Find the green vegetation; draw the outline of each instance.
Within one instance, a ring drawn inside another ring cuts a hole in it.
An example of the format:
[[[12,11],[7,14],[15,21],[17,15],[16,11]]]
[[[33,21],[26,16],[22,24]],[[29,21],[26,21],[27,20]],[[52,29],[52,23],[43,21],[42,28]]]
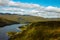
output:
[[[1,27],[12,24],[19,23],[30,23],[30,24],[20,27],[19,28],[23,31],[19,32],[9,32],[7,33],[10,38],[8,39],[11,40],[60,40],[60,19],[59,18],[55,19],[54,18],[52,19],[48,19],[47,17],[47,19],[40,17],[32,16],[28,16],[14,15],[0,15],[0,27]]]
[[[32,16],[28,16],[16,15],[9,15],[5,14],[7,15],[0,15],[0,20],[2,18],[7,20],[14,21],[15,21],[19,23],[29,23],[39,21],[43,19],[42,17],[38,17]]]
[[[7,34],[10,36],[9,40],[60,40],[60,21],[46,21],[42,22],[34,22],[28,25],[22,26],[24,27],[18,27],[21,28],[22,32],[15,32],[17,33],[11,32]],[[15,34],[13,35],[12,36],[11,38],[11,33],[12,34]],[[24,28],[25,28],[25,29],[24,30]]]
[[[15,21],[19,23],[28,23],[41,21],[41,22],[48,21],[60,21],[60,19],[58,18],[52,18],[54,19],[50,18],[51,19],[47,18],[40,17],[34,16],[30,16],[20,15],[16,15],[12,14],[14,15],[10,14],[12,15],[5,14],[4,15],[0,15],[0,18],[7,19],[5,20]]]
[[[43,18],[41,17],[29,16],[16,15],[12,15],[4,14],[5,15],[0,15],[0,27],[1,27],[12,24],[23,23],[21,24],[25,23],[29,23],[33,22],[42,21]]]
[[[15,24],[19,24],[21,22],[18,22],[17,17],[18,16],[10,15],[5,14],[7,15],[3,14],[5,15],[0,15],[0,27],[3,27],[9,25]]]
[[[13,24],[20,24],[18,22],[9,20],[2,18],[0,18],[0,27],[2,27]]]
[[[11,24],[24,23],[29,23],[33,22],[41,20],[40,19],[40,17],[30,16],[25,16],[17,15],[13,15],[3,14],[5,15],[0,15],[0,27],[6,26]]]
[[[0,19],[1,18],[13,21],[20,22],[34,22],[43,21],[41,22],[46,21],[60,21],[60,19],[59,18],[55,18],[51,19],[53,18],[50,19],[41,17],[33,16],[29,16],[17,15],[9,15],[5,14],[7,15],[0,15]]]
[[[5,14],[7,15],[0,15],[0,18],[6,19],[7,20],[19,22],[18,20],[18,16],[16,15],[9,15]]]

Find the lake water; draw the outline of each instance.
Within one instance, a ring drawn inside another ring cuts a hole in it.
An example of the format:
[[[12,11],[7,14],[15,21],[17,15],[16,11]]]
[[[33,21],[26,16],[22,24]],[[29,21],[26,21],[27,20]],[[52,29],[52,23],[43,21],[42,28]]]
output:
[[[26,24],[13,24],[15,25],[11,25],[3,27],[0,28],[0,40],[8,40],[9,37],[8,36],[6,33],[9,32],[19,32],[21,30],[17,29],[17,28]]]

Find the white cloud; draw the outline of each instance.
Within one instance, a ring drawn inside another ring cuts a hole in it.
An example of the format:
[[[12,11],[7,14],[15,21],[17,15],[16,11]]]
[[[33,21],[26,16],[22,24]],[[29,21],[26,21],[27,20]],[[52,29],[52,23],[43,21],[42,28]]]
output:
[[[9,5],[7,4],[11,1],[9,0],[0,0],[0,6],[4,6]]]
[[[38,4],[34,4],[30,3],[31,4],[27,3],[15,2],[11,0],[0,0],[0,6],[3,6],[1,7],[0,8],[0,12],[7,12],[11,13],[22,14],[22,15],[25,14],[36,16],[40,16],[46,18],[60,18],[60,8],[51,6],[45,7]],[[5,6],[5,7],[4,8],[4,6]]]
[[[60,12],[60,8],[55,7],[51,6],[49,6],[44,9],[47,11],[56,12]]]
[[[16,2],[10,1],[9,4],[9,6],[17,7],[24,8],[39,8],[41,6],[37,4],[32,4],[26,3]]]
[[[19,12],[23,11],[22,12],[26,10],[19,8],[15,8],[9,7],[7,8],[2,8],[2,10],[7,11],[18,11],[16,12],[21,11]]]

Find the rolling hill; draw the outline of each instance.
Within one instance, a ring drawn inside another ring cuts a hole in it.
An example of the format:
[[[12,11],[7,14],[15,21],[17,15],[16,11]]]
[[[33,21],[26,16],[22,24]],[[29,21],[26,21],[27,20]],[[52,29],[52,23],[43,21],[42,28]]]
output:
[[[14,14],[16,15],[12,14],[14,15],[10,14],[5,14],[3,15],[4,14],[0,14],[0,21],[2,20],[2,22],[6,21],[4,22],[9,22],[5,20],[13,21],[19,23],[29,23],[36,22],[40,21],[38,22],[50,21],[60,21],[60,19],[58,18],[52,18],[54,19],[50,18],[46,18],[34,16],[21,15],[18,15]],[[3,23],[0,22],[0,23],[1,24]],[[4,20],[5,21],[3,21],[3,20]]]

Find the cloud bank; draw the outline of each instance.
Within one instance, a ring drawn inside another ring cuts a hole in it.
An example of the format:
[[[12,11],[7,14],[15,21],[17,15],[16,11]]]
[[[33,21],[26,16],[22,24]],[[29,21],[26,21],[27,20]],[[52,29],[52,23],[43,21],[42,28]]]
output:
[[[42,6],[38,4],[27,3],[15,2],[12,0],[0,0],[0,12],[7,13],[7,12],[10,13],[14,13],[18,14],[27,15],[40,16],[46,18],[60,18],[60,8],[51,6],[46,6],[48,7]]]

